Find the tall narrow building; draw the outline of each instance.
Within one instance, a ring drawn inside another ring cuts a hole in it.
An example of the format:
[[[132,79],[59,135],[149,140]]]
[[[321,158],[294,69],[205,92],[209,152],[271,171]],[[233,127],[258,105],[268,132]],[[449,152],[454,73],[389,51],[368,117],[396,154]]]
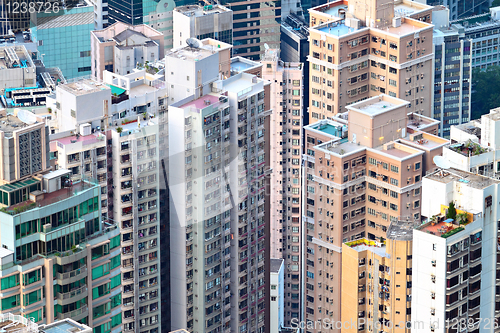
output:
[[[170,209],[172,330],[186,328],[190,331],[207,332],[264,332],[266,297],[267,244],[265,238],[269,215],[264,193],[268,184],[264,175],[269,165],[269,157],[267,118],[269,114],[268,83],[248,73],[240,73],[219,81],[220,76],[230,74],[229,48],[217,41],[203,40],[199,48],[193,47],[180,48],[168,54],[166,60],[166,74],[172,102],[169,106],[168,129],[170,138],[176,137],[177,144],[169,146],[169,171],[168,180],[170,188]]]
[[[302,131],[303,87],[303,64],[296,62],[284,62],[280,60],[280,50],[268,49],[262,60],[262,78],[270,82],[270,100],[273,111],[270,117],[270,165],[272,172],[270,176],[271,190],[269,197],[271,204],[271,215],[270,236],[271,242],[270,257],[284,259],[284,267],[291,267],[284,276],[285,282],[284,293],[291,296],[286,298],[284,311],[285,315],[284,320],[285,325],[289,326],[293,314],[298,316],[299,310],[299,294],[297,288],[301,282],[299,256],[291,253],[291,248],[299,247],[302,241],[300,218],[301,214],[300,181],[300,171],[302,155]]]
[[[432,42],[433,26],[430,22],[430,6],[427,13],[421,13],[420,19],[400,16],[398,9],[402,5],[391,0],[364,0],[355,6],[345,1],[336,1],[310,9],[310,57],[310,98],[309,113],[310,123],[329,118],[345,111],[350,104],[381,94],[408,100],[407,111],[430,116],[433,63],[433,47]]]
[[[335,322],[342,320],[341,311],[344,306],[342,296],[342,274],[354,269],[349,262],[343,263],[344,247],[363,243],[364,238],[369,243],[381,247],[380,251],[387,251],[384,246],[390,224],[400,221],[420,221],[421,179],[426,171],[433,168],[432,156],[439,155],[448,141],[421,130],[435,130],[438,122],[418,114],[422,127],[415,126],[417,115],[407,115],[408,102],[385,95],[381,95],[348,106],[348,120],[338,117],[335,121],[323,120],[305,127],[304,184],[303,200],[304,208],[303,214],[305,242],[300,254],[302,258],[304,280],[301,286],[304,297],[301,301],[304,313],[296,321],[315,322],[326,317]],[[363,308],[357,318],[366,322],[375,315],[382,317],[378,309],[370,310]],[[406,313],[406,303],[403,307],[402,313]],[[307,332],[318,332],[322,330],[316,329]]]

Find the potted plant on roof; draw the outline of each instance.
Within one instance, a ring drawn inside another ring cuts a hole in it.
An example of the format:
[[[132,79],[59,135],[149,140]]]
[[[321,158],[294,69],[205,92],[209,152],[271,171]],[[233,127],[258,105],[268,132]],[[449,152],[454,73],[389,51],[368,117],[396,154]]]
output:
[[[438,220],[437,216],[435,215],[433,215],[430,219],[431,225],[434,226],[435,226]]]
[[[122,133],[123,130],[122,127],[119,127],[116,129],[117,133]]]
[[[457,222],[461,225],[464,225],[468,223],[468,214],[465,212],[457,214],[456,218]]]

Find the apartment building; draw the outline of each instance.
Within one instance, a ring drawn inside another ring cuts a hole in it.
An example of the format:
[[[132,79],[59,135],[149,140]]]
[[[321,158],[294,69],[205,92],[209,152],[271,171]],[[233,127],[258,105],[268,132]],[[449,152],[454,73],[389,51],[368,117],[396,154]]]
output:
[[[465,39],[472,41],[471,67],[483,70],[491,66],[498,65],[500,58],[498,47],[499,41],[500,18],[499,14],[500,8],[495,7],[488,10],[490,11],[479,15],[469,15],[464,18],[451,21],[451,23],[455,26],[465,35]]]
[[[134,68],[139,64],[145,65],[147,61],[153,63],[164,57],[164,40],[162,34],[148,25],[131,25],[121,22],[117,22],[101,30],[96,30],[91,32],[91,46],[90,50],[91,58],[91,74],[93,79],[99,80],[103,80],[103,71],[105,70],[120,75],[124,75],[132,73]]]
[[[310,9],[310,57],[310,96],[309,115],[310,123],[329,118],[345,111],[347,106],[358,101],[382,94],[403,99],[408,101],[408,111],[430,116],[433,63],[433,48],[432,41],[433,27],[430,23],[431,7],[416,10],[412,18],[403,16],[407,8],[415,8],[412,2],[405,1],[399,2],[385,1],[364,1],[362,6],[348,6],[347,1],[336,1]],[[361,11],[360,7],[367,8]]]
[[[462,19],[466,17],[477,16],[482,14],[488,11],[488,8],[492,5],[488,2],[482,1],[468,1],[470,2],[462,1],[436,0],[426,0],[427,4],[433,6],[443,5],[450,9],[450,16],[452,20],[457,20]]]
[[[107,208],[113,211],[113,219],[120,227],[122,242],[122,262],[123,318],[123,330],[157,333],[161,324],[160,309],[160,283],[159,234],[160,222],[159,215],[160,199],[159,194],[160,190],[159,169],[160,171],[159,131],[157,118],[149,119],[140,119],[111,129],[107,134],[111,143],[113,176],[112,181],[113,195]]]
[[[191,38],[196,38],[200,40],[207,38],[211,38],[229,44],[233,43],[232,37],[233,15],[232,11],[225,7],[217,4],[215,5],[207,5],[203,6],[197,5],[189,5],[177,7],[173,10],[173,43],[174,49],[186,45],[186,39]]]
[[[308,102],[309,98],[309,82],[310,78],[309,71],[310,66],[308,62],[309,48],[309,43],[308,38],[309,34],[308,29],[308,23],[296,15],[295,14],[291,14],[281,21],[281,37],[280,58],[285,62],[300,62],[304,64],[303,69],[303,100]],[[309,123],[309,113],[308,115],[309,104],[304,102],[302,117],[304,126]]]
[[[276,1],[270,1],[258,0],[250,4],[235,0],[225,2],[225,6],[233,11],[233,55],[247,58],[253,60],[258,61],[265,52],[266,43],[270,48],[279,49],[280,45],[280,31],[281,9],[281,3]]]
[[[458,331],[469,332],[486,332],[499,331],[496,327],[500,308],[498,282],[500,274],[497,269],[499,248],[498,237],[498,225],[499,217],[496,202],[499,190],[498,180],[451,168],[438,170],[426,176],[423,180],[422,192],[423,196],[422,215],[426,217],[423,224],[413,231],[413,252],[418,254],[413,257],[412,322],[419,324],[412,328],[412,332],[454,332]],[[457,213],[450,217],[450,205],[453,201]],[[487,318],[493,325],[483,322],[480,318]],[[461,320],[468,325],[454,324]]]
[[[51,155],[54,157],[57,169],[65,169],[70,171],[70,180],[75,181],[83,179],[93,179],[100,185],[101,193],[101,204],[102,212],[101,216],[103,221],[108,220],[108,190],[107,186],[108,172],[107,140],[105,135],[101,133],[91,133],[91,124],[86,125],[81,125],[78,135],[67,135],[66,131],[62,135],[56,134],[51,135],[50,145]]]
[[[303,65],[299,63],[282,62],[279,50],[268,49],[261,61],[263,65],[262,72],[262,78],[271,82],[270,99],[273,111],[270,117],[270,145],[271,153],[269,157],[272,170],[270,177],[271,191],[269,198],[271,202],[271,216],[270,235],[271,243],[270,254],[271,258],[283,258],[286,265],[292,265],[297,266],[297,270],[291,274],[286,274],[285,280],[300,284],[300,262],[296,256],[290,257],[288,246],[299,246],[302,241],[300,221],[301,211],[300,188],[300,171],[302,151],[302,112],[304,100],[303,95]],[[285,294],[293,293],[293,297],[298,297],[297,293],[291,290],[289,283],[285,283]]]
[[[482,115],[480,119],[452,127],[450,132],[451,144],[443,150],[443,157],[447,159],[452,167],[460,170],[482,175],[496,179],[500,179],[500,160],[496,157],[496,153],[500,147],[500,143],[497,135],[500,124],[500,109],[496,109],[490,110],[490,114]]]
[[[270,332],[279,332],[280,328],[283,327],[284,319],[284,308],[285,298],[284,287],[285,283],[284,272],[284,260],[276,258],[271,258],[270,281],[271,285],[270,292],[270,299],[271,297],[269,313],[270,317]]]
[[[264,142],[269,134],[265,127],[265,117],[270,114],[269,101],[265,99],[265,81],[247,73],[239,73],[225,80],[214,82],[213,92],[197,98],[193,96],[169,105],[169,133],[179,139],[181,144],[169,147],[169,172],[171,192],[179,194],[171,198],[170,232],[171,236],[171,266],[180,268],[172,271],[172,329],[186,327],[191,331],[213,332],[235,330],[242,332],[263,332],[266,306],[266,282],[264,277],[266,260],[265,228],[268,224],[268,210],[264,195],[266,187],[265,171],[268,166],[269,149]],[[217,68],[218,58],[212,56],[212,67]],[[192,52],[186,48],[184,52]]]
[[[388,332],[410,332],[411,328],[401,323],[411,322],[412,266],[412,238],[413,228],[420,223],[411,220],[391,222],[387,230],[387,236],[378,240],[367,240],[366,238],[342,244],[342,300],[341,317],[343,323],[350,323],[341,331],[350,332],[356,332],[364,330],[371,332],[383,331]]]
[[[121,250],[119,230],[115,224],[101,222],[100,213],[100,189],[98,184],[89,179],[71,182],[69,178],[71,171],[63,169],[51,172],[33,168],[24,177],[0,186],[2,200],[0,213],[2,222],[2,232],[0,236],[2,247],[0,253],[1,259],[1,308],[3,313],[9,312],[26,316],[35,323],[49,324],[55,321],[70,318],[94,327],[98,330],[119,331],[121,321],[121,295],[120,254]],[[44,157],[49,155],[48,145],[41,140],[32,139],[25,150],[44,151]],[[16,151],[15,156],[24,155],[24,151]],[[42,128],[48,134],[48,129],[44,124]],[[8,161],[3,160],[2,165],[9,165]]]
[[[337,116],[334,120],[323,120],[305,127],[304,184],[306,190],[303,194],[304,210],[303,214],[305,246],[302,250],[297,246],[291,249],[303,258],[305,280],[301,286],[304,296],[300,301],[305,312],[301,320],[315,322],[326,317],[335,322],[341,320],[340,312],[342,307],[342,244],[365,239],[370,242],[379,242],[386,237],[391,221],[420,221],[421,191],[421,179],[426,171],[434,167],[432,160],[433,156],[440,153],[448,141],[429,133],[419,131],[414,114],[406,115],[408,102],[385,95],[381,95],[348,106],[347,120]],[[422,129],[435,130],[432,119],[424,117],[428,125],[422,124]],[[408,118],[412,119],[410,128]]]
[[[71,136],[77,133],[83,136],[82,127],[93,133],[106,130],[109,126],[118,126],[136,120],[138,116],[142,118],[146,117],[157,116],[166,110],[167,100],[167,90],[161,74],[151,74],[145,69],[140,70],[136,69],[130,74],[121,75],[106,71],[102,73],[103,77],[102,81],[83,79],[66,84],[57,86],[55,94],[47,97],[47,104],[54,112],[53,120],[49,122],[53,133],[62,133],[58,136]]]
[[[433,40],[433,44],[435,57],[434,62],[434,81],[432,105],[432,117],[441,121],[441,126],[439,136],[450,138],[450,127],[454,124],[461,124],[469,121],[471,113],[471,105],[470,101],[472,85],[472,72],[471,68],[472,48],[471,50],[472,42],[464,37],[463,29],[457,28],[456,25],[450,26],[449,21],[449,9],[441,6],[434,8],[432,13],[433,23],[435,26]]]
[[[195,47],[188,46],[174,49],[165,56],[165,81],[167,84],[167,93],[169,97],[169,105],[182,100],[192,95],[196,98],[198,98],[211,92],[213,84],[218,79],[231,76],[231,51],[232,45],[210,38],[206,38],[197,43]]]
[[[170,198],[170,212],[172,329],[210,332],[231,330],[261,332],[264,328],[267,289],[264,273],[268,264],[265,254],[269,247],[264,238],[269,209],[264,199],[266,184],[265,171],[269,166],[269,149],[265,142],[269,142],[269,133],[266,120],[270,114],[269,85],[266,81],[244,71],[260,71],[261,64],[230,59],[230,45],[209,39],[201,41],[199,47],[185,47],[174,50],[167,55],[165,72],[170,101],[169,106],[168,133],[180,141],[175,146],[169,145],[169,191],[176,194]],[[185,76],[178,73],[181,67]]]

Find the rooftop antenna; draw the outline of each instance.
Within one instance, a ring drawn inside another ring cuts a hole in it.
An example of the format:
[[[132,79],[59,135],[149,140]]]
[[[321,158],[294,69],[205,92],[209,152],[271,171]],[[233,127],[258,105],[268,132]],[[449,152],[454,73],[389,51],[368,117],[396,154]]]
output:
[[[200,41],[198,39],[194,38],[188,38],[186,41],[186,42],[189,47],[197,49],[200,48]]]

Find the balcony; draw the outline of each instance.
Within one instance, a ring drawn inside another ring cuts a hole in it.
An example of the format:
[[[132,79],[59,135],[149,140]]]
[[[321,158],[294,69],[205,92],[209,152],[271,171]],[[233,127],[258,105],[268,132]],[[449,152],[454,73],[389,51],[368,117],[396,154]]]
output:
[[[59,282],[62,284],[66,284],[74,282],[80,279],[82,275],[86,275],[87,273],[87,269],[86,265],[85,265],[81,267],[72,271],[71,271],[64,273],[56,273],[56,276],[58,280],[62,280],[71,279],[70,281],[63,281]]]
[[[84,306],[78,309],[74,310],[70,312],[63,313],[59,313],[57,314],[57,318],[58,320],[62,320],[68,318],[70,318],[77,321],[82,319],[88,315],[88,309],[87,305],[84,305]]]
[[[76,302],[73,300],[66,302],[64,301],[77,297],[82,298],[87,296],[87,287],[85,286],[80,288],[79,288],[69,292],[63,293],[57,293],[56,296],[57,300],[62,302],[57,304],[63,305],[66,303]]]

